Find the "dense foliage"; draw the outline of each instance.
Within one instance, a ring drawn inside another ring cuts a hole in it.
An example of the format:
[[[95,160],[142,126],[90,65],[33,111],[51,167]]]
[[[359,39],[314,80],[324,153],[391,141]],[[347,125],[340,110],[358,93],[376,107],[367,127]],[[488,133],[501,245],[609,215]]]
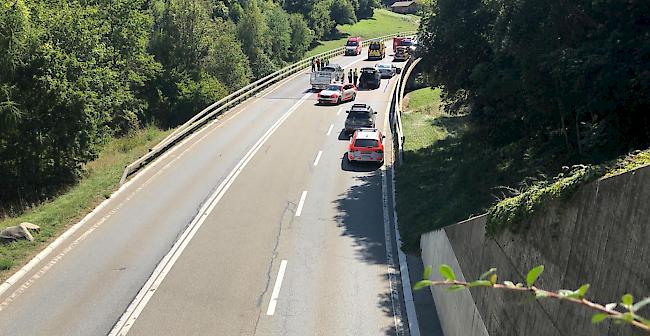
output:
[[[372,0],[339,0],[335,6],[332,0],[297,1],[240,0],[0,0],[0,132],[0,202],[14,202],[19,199],[38,200],[57,192],[64,186],[77,180],[82,173],[84,164],[96,157],[99,150],[109,137],[122,135],[145,124],[169,127],[179,124],[204,107],[250,82],[302,57],[312,43],[335,30],[336,22],[347,23],[372,14],[372,8],[378,4]]]
[[[493,0],[439,0],[430,5],[421,26],[424,63],[433,80],[433,86],[443,86],[448,110],[454,112],[469,112],[473,130],[488,144],[495,148],[519,147],[520,158],[546,156],[546,161],[557,165],[579,162],[600,162],[635,148],[646,148],[650,143],[650,116],[648,112],[650,89],[650,2],[635,0],[625,1],[611,0],[589,1],[577,0],[559,1],[517,0],[513,1]]]

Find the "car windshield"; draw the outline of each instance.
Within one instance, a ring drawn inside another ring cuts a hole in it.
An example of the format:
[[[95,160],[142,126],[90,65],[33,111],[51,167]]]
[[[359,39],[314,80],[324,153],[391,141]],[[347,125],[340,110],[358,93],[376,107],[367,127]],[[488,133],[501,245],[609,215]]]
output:
[[[339,91],[341,90],[341,86],[337,85],[331,85],[327,87],[326,90],[333,91]]]
[[[349,46],[358,46],[358,42],[354,41],[348,41],[346,45]]]
[[[386,64],[379,64],[376,66],[380,69],[390,69],[391,67],[390,65]]]
[[[378,140],[372,139],[356,139],[354,143],[354,147],[367,147],[365,148],[373,147],[377,147],[379,143]]]
[[[374,43],[369,46],[370,51],[371,50],[379,50],[380,48],[380,44],[378,43]]]
[[[400,42],[400,46],[413,46],[414,44],[415,43],[411,40],[403,40]]]
[[[322,68],[322,71],[327,71],[332,72],[336,71],[336,69],[332,67],[328,67],[330,66]]]

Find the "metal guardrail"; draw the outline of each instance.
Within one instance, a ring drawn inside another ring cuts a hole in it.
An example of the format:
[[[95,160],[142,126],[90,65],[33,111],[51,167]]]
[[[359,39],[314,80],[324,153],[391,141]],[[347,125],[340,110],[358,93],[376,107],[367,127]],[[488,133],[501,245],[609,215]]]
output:
[[[394,127],[396,135],[398,154],[397,156],[398,160],[398,164],[401,164],[403,160],[403,146],[405,139],[401,120],[402,106],[402,101],[407,81],[416,65],[421,61],[421,58],[413,59],[414,58],[409,58],[400,75],[398,83],[395,89],[395,104],[394,117],[393,119],[395,124]]]
[[[287,66],[248,85],[232,93],[207,107],[195,115],[189,120],[180,126],[164,139],[152,148],[143,156],[125,167],[123,174],[120,181],[120,185],[124,184],[127,178],[153,160],[172,147],[177,143],[204,125],[209,121],[250,98],[272,85],[302,70],[311,67],[311,58],[328,58],[343,55],[345,51],[345,47],[340,47],[304,59]],[[366,40],[361,43],[363,47],[368,45],[373,41],[384,41],[389,40],[395,37],[413,35],[417,32],[407,31]]]

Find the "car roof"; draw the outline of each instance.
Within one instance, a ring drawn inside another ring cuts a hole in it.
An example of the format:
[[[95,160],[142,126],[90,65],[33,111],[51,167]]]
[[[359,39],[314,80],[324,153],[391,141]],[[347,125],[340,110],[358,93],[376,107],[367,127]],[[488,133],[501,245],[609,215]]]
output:
[[[357,104],[353,104],[350,110],[353,111],[365,111],[372,110],[371,106],[367,104],[363,103],[355,103]]]
[[[373,128],[360,128],[362,129],[357,129],[355,133],[355,139],[370,139],[379,140],[380,136],[380,132],[377,129]]]

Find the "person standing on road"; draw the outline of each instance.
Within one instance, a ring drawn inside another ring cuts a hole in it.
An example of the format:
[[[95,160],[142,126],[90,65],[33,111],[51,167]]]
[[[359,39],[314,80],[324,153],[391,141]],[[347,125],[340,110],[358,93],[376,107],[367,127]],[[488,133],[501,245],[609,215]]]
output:
[[[311,71],[314,72],[315,70],[316,64],[315,59],[316,58],[312,57],[311,62]]]
[[[351,68],[350,67],[348,74],[348,82],[352,84],[353,82],[353,72]]]
[[[353,82],[352,83],[356,86],[358,85],[357,80],[358,82],[358,71],[356,67],[354,70],[353,78]]]

